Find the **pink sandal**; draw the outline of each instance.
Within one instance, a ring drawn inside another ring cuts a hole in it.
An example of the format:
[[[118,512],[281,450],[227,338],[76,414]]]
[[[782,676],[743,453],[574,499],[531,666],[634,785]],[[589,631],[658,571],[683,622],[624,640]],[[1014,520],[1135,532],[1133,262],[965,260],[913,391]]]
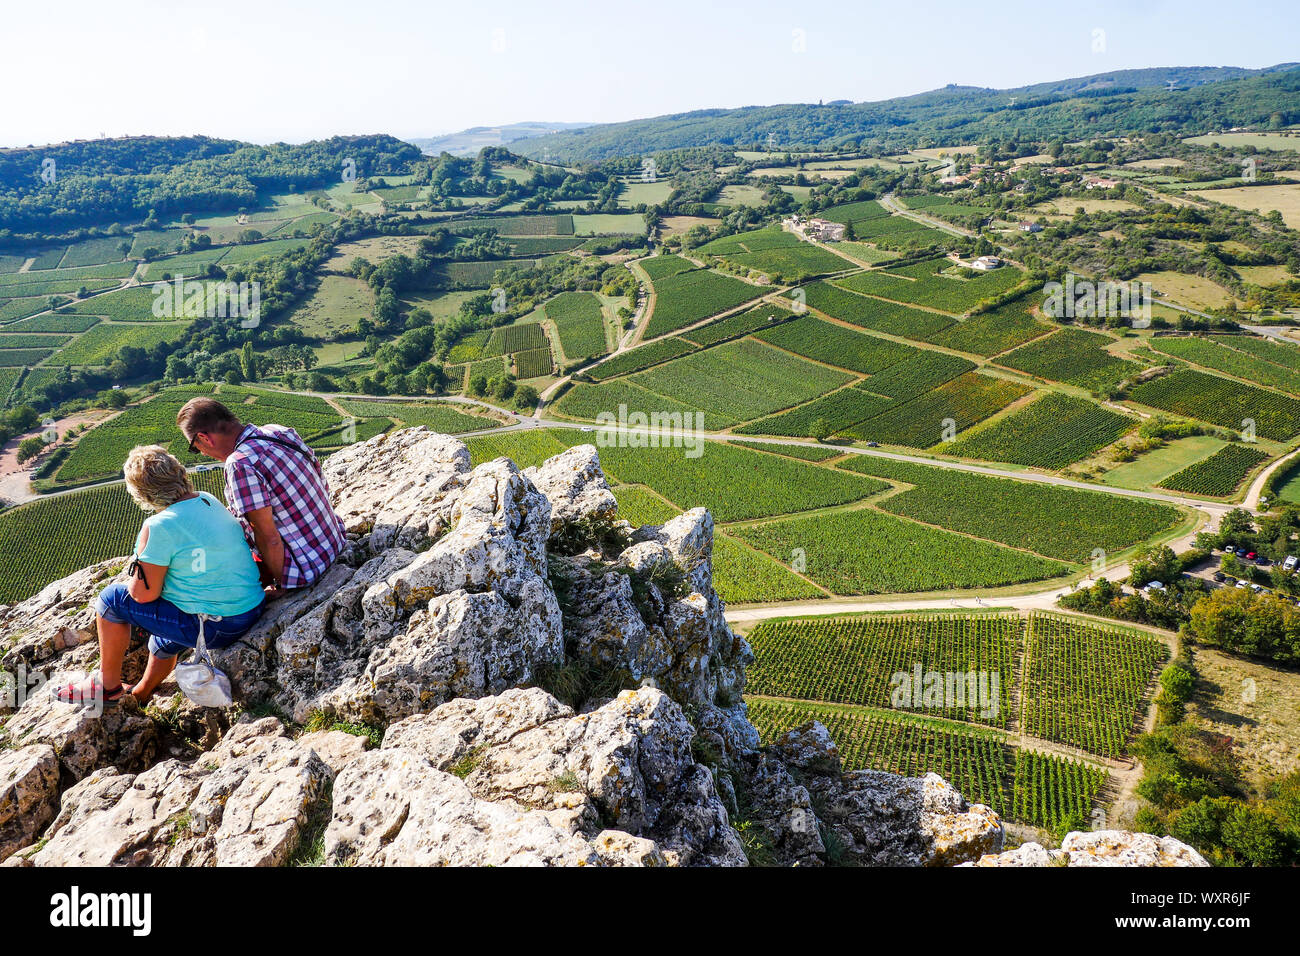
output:
[[[54,689],[52,693],[56,700],[65,703],[86,706],[101,704],[106,707],[117,704],[127,692],[122,684],[110,691],[104,687],[100,674],[96,672],[89,675],[90,689],[86,689],[82,686],[85,682],[65,684]]]

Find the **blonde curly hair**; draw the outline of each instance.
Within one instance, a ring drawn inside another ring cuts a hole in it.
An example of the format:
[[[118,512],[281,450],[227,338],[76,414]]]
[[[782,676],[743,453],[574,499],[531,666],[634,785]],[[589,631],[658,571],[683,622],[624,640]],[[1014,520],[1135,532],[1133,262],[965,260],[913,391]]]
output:
[[[128,492],[134,501],[145,511],[159,511],[194,493],[194,488],[181,462],[160,445],[137,446],[130,451],[124,465],[124,473]]]

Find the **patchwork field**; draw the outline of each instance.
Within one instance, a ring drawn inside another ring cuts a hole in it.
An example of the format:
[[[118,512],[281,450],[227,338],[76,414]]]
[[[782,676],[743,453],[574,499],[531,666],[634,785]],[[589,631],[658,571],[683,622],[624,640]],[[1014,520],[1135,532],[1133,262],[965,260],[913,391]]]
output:
[[[1000,354],[1053,331],[1053,326],[1035,319],[1029,312],[1030,301],[1025,297],[955,323],[931,334],[926,341],[942,347],[989,357]]]
[[[1137,632],[1045,613],[936,615],[866,614],[849,618],[794,618],[761,623],[746,635],[755,653],[747,687],[749,712],[765,743],[812,719],[830,729],[846,769],[874,769],[915,776],[934,771],[1011,821],[1051,830],[1085,828],[1108,780],[1108,769],[1098,758],[1122,755],[1139,727],[1158,665],[1168,656],[1163,644]],[[1090,756],[1067,758],[1047,751],[1064,743]],[[1023,735],[1014,742],[1002,730],[1015,727]]]
[[[674,406],[703,412],[710,422],[708,428],[726,427],[813,399],[850,380],[847,374],[820,366],[752,340],[742,340],[693,353],[669,363],[632,375],[626,382],[647,391],[645,401],[631,407],[647,411],[658,410],[653,396],[664,398]],[[577,417],[595,417],[574,414],[571,399],[581,389],[609,389],[604,386],[578,386],[560,401],[557,410]],[[612,402],[601,410],[616,411],[618,402]]]
[[[1027,405],[988,427],[968,432],[952,443],[941,446],[938,450],[951,455],[1004,462],[1053,470],[1062,468],[1094,453],[1119,439],[1136,425],[1135,420],[1103,408],[1091,402],[1049,391]]]
[[[1014,584],[1041,580],[1064,574],[1069,568],[1055,561],[864,508],[780,519],[733,529],[736,536],[778,559],[787,562],[799,560],[807,577],[836,594],[851,595],[940,591]]]
[[[1300,396],[1300,348],[1245,336],[1225,336],[1208,337],[1160,336],[1151,339],[1151,347],[1157,351],[1209,369],[1223,372],[1246,381],[1272,387]]]
[[[1216,497],[1227,497],[1233,494],[1251,472],[1271,458],[1269,454],[1244,444],[1229,444],[1211,456],[1163,479],[1160,483],[1162,487],[1192,494]]]
[[[1283,185],[1259,185],[1207,190],[1190,190],[1187,194],[1203,199],[1226,204],[1237,208],[1251,210],[1265,215],[1274,210],[1279,211],[1285,223],[1293,229],[1300,228],[1300,182]]]
[[[1182,518],[1177,508],[1154,502],[1126,498],[1123,509],[1116,509],[1113,495],[1041,483],[1022,481],[862,455],[847,459],[836,467],[914,487],[883,500],[879,506],[885,511],[1077,564],[1091,562],[1096,548],[1115,555],[1177,526]]]
[[[832,317],[881,333],[921,341],[929,340],[955,323],[955,318],[945,314],[913,308],[906,305],[861,295],[829,282],[815,282],[796,291],[804,296],[807,306]]]
[[[1005,267],[984,273],[954,267],[948,259],[940,258],[902,267],[865,272],[837,282],[849,290],[901,302],[924,306],[955,314],[966,312],[982,301],[1004,293],[1018,284],[1025,275],[1012,267]]]
[[[116,359],[121,348],[125,346],[147,349],[159,343],[174,341],[183,335],[187,327],[186,323],[155,322],[147,323],[105,323],[99,324],[77,337],[72,344],[62,349],[48,360],[48,365],[84,366],[107,365]]]
[[[1234,430],[1246,430],[1252,423],[1260,436],[1283,442],[1300,432],[1300,401],[1284,395],[1189,369],[1180,369],[1133,388],[1130,395],[1133,401],[1164,411],[1186,416]]]
[[[876,416],[858,424],[848,434],[887,444],[926,448],[947,440],[950,435],[962,432],[1032,391],[1029,386],[973,372],[969,372],[942,384],[932,390],[909,401],[903,402]]]
[[[292,314],[290,321],[308,334],[328,339],[354,331],[362,318],[369,319],[373,312],[373,294],[369,286],[359,279],[339,275],[325,274],[320,277],[317,287],[307,301]]]
[[[1100,333],[1067,327],[1058,329],[1051,334],[998,357],[997,364],[1048,380],[1059,381],[1089,389],[1105,389],[1140,371],[1144,366],[1112,355],[1105,348],[1116,340]]]
[[[656,306],[644,333],[648,339],[679,330],[711,316],[738,306],[763,294],[763,289],[732,277],[708,270],[695,270],[671,275],[655,282]]]
[[[570,361],[584,359],[603,354],[608,349],[600,300],[590,292],[565,292],[546,302],[543,309],[547,318],[555,324],[564,355]]]

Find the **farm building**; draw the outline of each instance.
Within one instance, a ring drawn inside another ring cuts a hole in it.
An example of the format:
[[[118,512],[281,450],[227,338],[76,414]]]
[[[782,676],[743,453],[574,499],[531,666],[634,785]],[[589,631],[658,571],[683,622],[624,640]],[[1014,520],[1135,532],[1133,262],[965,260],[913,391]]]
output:
[[[986,255],[975,258],[970,264],[971,268],[982,271],[989,271],[1000,267],[1002,263],[999,257],[991,255]]]
[[[1089,190],[1096,189],[1108,189],[1117,187],[1119,184],[1119,180],[1105,178],[1093,177],[1089,177],[1085,183],[1085,188]]]
[[[1018,224],[1019,231],[1023,232],[1036,233],[1041,232],[1043,228],[1041,224],[1035,222],[1023,221]]]
[[[824,241],[837,241],[843,239],[846,228],[845,224],[818,218],[812,218],[808,220],[806,231],[809,236]]]

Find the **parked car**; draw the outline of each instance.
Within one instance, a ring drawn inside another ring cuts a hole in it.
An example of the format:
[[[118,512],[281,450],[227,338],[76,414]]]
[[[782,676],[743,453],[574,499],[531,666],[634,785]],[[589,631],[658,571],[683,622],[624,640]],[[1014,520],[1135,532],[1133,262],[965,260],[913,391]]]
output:
[[[1293,555],[1288,555],[1283,564],[1284,570],[1291,571],[1295,569],[1297,564],[1297,558]]]
[[[1240,589],[1245,588],[1248,586],[1246,581],[1242,580],[1238,580],[1235,587]]]
[[[1245,555],[1246,560],[1252,561],[1256,559],[1258,553],[1251,551]]]
[[[1227,546],[1223,549],[1225,554],[1230,555],[1235,555],[1237,552],[1236,546]]]
[[[1217,582],[1224,582],[1227,577],[1225,573],[1221,571],[1216,571],[1212,578]]]
[[[878,448],[880,443],[873,441],[869,441],[866,443],[866,447],[873,448]]]
[[[1256,559],[1256,564],[1261,567],[1269,565],[1270,561],[1267,557],[1263,555],[1259,555]]]

